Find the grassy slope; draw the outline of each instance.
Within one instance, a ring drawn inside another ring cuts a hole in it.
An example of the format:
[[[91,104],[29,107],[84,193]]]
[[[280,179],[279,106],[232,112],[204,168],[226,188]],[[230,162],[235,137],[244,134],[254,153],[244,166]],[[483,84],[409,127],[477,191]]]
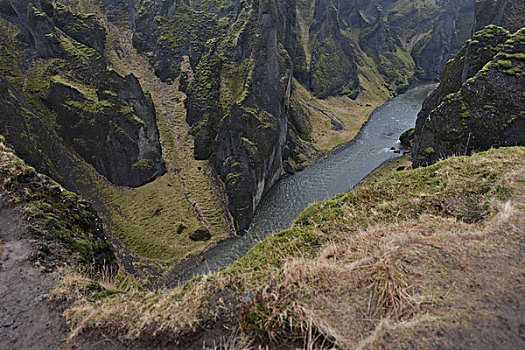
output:
[[[349,143],[358,133],[363,125],[368,119],[374,110],[379,107],[393,96],[386,89],[382,88],[382,81],[373,70],[363,67],[364,70],[368,69],[368,76],[373,78],[372,83],[368,81],[360,74],[360,80],[363,91],[355,101],[346,96],[330,97],[327,99],[319,99],[314,96],[298,83],[295,83],[295,95],[303,106],[309,110],[313,133],[312,137],[316,146],[322,150],[331,150],[338,146]],[[343,130],[332,130],[331,117],[343,125]]]
[[[483,298],[487,289],[493,297],[505,292],[501,280],[512,279],[505,288],[523,285],[523,260],[518,255],[523,243],[524,215],[525,151],[523,147],[492,150],[469,157],[452,158],[427,168],[391,173],[370,180],[352,192],[312,206],[303,213],[292,228],[263,241],[236,263],[216,274],[199,278],[182,287],[166,291],[143,292],[138,290],[94,303],[80,301],[66,312],[74,336],[89,328],[108,330],[125,342],[155,335],[179,341],[202,326],[218,320],[236,325],[240,313],[242,327],[251,337],[256,335],[282,343],[298,341],[313,344],[314,338],[346,348],[384,346],[381,335],[386,334],[396,342],[414,341],[414,331],[426,330],[430,339],[438,337],[436,329],[468,332],[473,321],[489,319],[496,313],[476,309],[476,299]],[[511,301],[523,296],[519,294],[506,294]],[[487,298],[490,308],[499,298]],[[423,345],[427,338],[418,339]]]

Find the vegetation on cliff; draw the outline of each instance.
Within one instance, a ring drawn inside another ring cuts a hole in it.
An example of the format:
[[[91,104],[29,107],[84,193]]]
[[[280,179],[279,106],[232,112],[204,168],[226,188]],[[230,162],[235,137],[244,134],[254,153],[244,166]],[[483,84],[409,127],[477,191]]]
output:
[[[491,25],[480,31],[470,40],[463,47],[456,58],[448,63],[443,73],[441,84],[426,100],[418,117],[416,125],[413,153],[414,162],[416,166],[431,164],[442,158],[452,155],[469,154],[473,151],[485,150],[491,147],[525,145],[525,113],[525,96],[523,95],[525,59],[525,28],[513,34],[502,28]]]
[[[407,89],[414,81],[434,78],[462,41],[468,37],[473,13],[473,0],[437,4],[432,1],[413,2],[409,1],[368,3],[354,1],[336,2],[329,0],[305,1],[211,1],[163,2],[147,0],[138,2],[133,42],[138,51],[146,55],[159,78],[169,83],[179,82],[186,95],[187,120],[194,138],[194,156],[198,159],[209,159],[224,185],[228,200],[228,207],[238,231],[247,227],[261,198],[285,172],[294,173],[322,154],[324,150],[349,142],[374,108],[396,93]],[[327,97],[334,99],[325,104]]]
[[[98,272],[116,270],[118,266],[115,258],[114,249],[103,229],[102,222],[92,205],[75,194],[66,190],[61,186],[46,176],[36,173],[35,169],[28,166],[11,151],[5,144],[4,139],[0,137],[0,196],[5,197],[23,210],[30,225],[29,233],[38,248],[34,254],[33,259],[41,266],[48,271],[53,271],[60,267],[71,266],[85,271]]]

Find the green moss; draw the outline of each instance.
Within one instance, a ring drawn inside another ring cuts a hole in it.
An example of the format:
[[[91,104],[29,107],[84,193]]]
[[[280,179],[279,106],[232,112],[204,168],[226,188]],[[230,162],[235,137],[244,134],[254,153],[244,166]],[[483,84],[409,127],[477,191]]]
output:
[[[519,77],[521,76],[525,76],[525,64],[523,63],[521,63],[515,66],[510,69],[504,70],[503,72],[508,75]]]
[[[105,89],[103,93],[106,95],[113,97],[116,97],[114,98],[118,97],[118,95],[112,91],[106,90]]]
[[[462,109],[461,117],[464,119],[468,119],[471,115],[471,113],[468,109],[464,108],[465,109]]]
[[[242,180],[244,178],[244,174],[242,173],[228,173],[226,177],[227,181],[238,180]]]
[[[355,92],[351,83],[357,79],[357,74],[353,60],[353,57],[349,57],[338,42],[333,39],[329,39],[319,44],[314,51],[312,55],[312,59],[311,72],[312,76],[311,83],[311,88],[314,95],[320,98],[326,98],[329,96],[348,94],[355,98]]]
[[[132,167],[138,169],[151,169],[154,165],[151,159],[143,159],[133,164]]]
[[[504,67],[502,68],[510,69],[512,66],[512,62],[509,60],[498,60],[497,62],[499,66]]]
[[[429,154],[434,154],[435,152],[434,148],[430,147],[426,148],[424,151],[424,153]]]
[[[47,16],[44,12],[40,12],[36,7],[32,6],[32,4],[31,3],[30,11],[32,11],[32,12],[35,17],[39,17],[46,18]]]
[[[398,47],[394,53],[388,52],[378,58],[377,66],[380,73],[384,75],[387,83],[393,87],[395,91],[401,91],[406,90],[409,86],[416,73],[416,66],[410,54],[401,48]]]

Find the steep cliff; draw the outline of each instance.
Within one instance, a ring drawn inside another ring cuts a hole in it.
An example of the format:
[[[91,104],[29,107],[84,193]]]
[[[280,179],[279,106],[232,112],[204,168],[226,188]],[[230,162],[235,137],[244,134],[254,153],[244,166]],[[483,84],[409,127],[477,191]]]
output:
[[[427,79],[435,80],[439,78],[446,63],[450,59],[457,53],[461,46],[470,36],[470,30],[473,22],[474,6],[474,2],[469,0],[451,0],[444,2],[444,7],[440,12],[430,32],[426,33],[423,38],[416,42],[412,52],[416,65],[423,70]]]
[[[265,1],[239,2],[174,2],[169,5],[161,2],[141,1],[138,6],[134,44],[140,52],[147,53],[158,77],[170,82],[180,76],[180,87],[186,94],[187,121],[194,137],[194,155],[196,159],[209,160],[225,186],[229,201],[229,210],[234,216],[237,229],[246,228],[261,198],[283,174],[285,168],[294,171],[292,164],[299,163],[298,155],[304,153],[302,145],[308,141],[308,116],[298,108],[292,109],[292,80],[294,72],[301,76],[301,69],[294,70],[295,66],[304,68],[305,55],[297,35],[295,2]]]
[[[77,189],[81,187],[79,178],[65,174],[58,164],[67,162],[74,170],[77,155],[113,183],[118,185],[137,186],[145,184],[164,172],[154,106],[144,93],[137,79],[131,75],[124,78],[115,72],[107,69],[107,62],[103,55],[106,37],[106,31],[93,14],[77,14],[58,2],[54,8],[49,1],[22,2],[5,0],[0,8],[3,40],[2,49],[2,108],[7,110],[2,115],[0,127],[7,140],[30,163],[38,167],[42,171],[64,180],[65,185]],[[47,152],[52,145],[60,148],[61,152]]]
[[[525,85],[524,69],[525,65],[525,28],[511,35],[505,28],[489,26],[479,32],[465,44],[456,58],[448,63],[443,73],[441,84],[424,103],[423,108],[417,119],[413,152],[414,165],[418,166],[430,164],[451,155],[469,154],[474,151],[481,151],[491,147],[525,145],[525,97],[522,90]]]

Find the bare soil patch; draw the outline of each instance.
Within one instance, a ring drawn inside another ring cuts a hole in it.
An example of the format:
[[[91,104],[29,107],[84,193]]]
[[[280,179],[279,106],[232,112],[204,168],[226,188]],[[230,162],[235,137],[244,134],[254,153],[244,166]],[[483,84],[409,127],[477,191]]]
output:
[[[0,349],[59,349],[65,342],[68,328],[60,309],[49,301],[49,294],[54,284],[54,279],[53,275],[43,273],[30,259],[34,251],[32,243],[29,239],[28,228],[21,213],[14,208],[4,193],[0,193],[0,240],[2,247],[0,251]]]

